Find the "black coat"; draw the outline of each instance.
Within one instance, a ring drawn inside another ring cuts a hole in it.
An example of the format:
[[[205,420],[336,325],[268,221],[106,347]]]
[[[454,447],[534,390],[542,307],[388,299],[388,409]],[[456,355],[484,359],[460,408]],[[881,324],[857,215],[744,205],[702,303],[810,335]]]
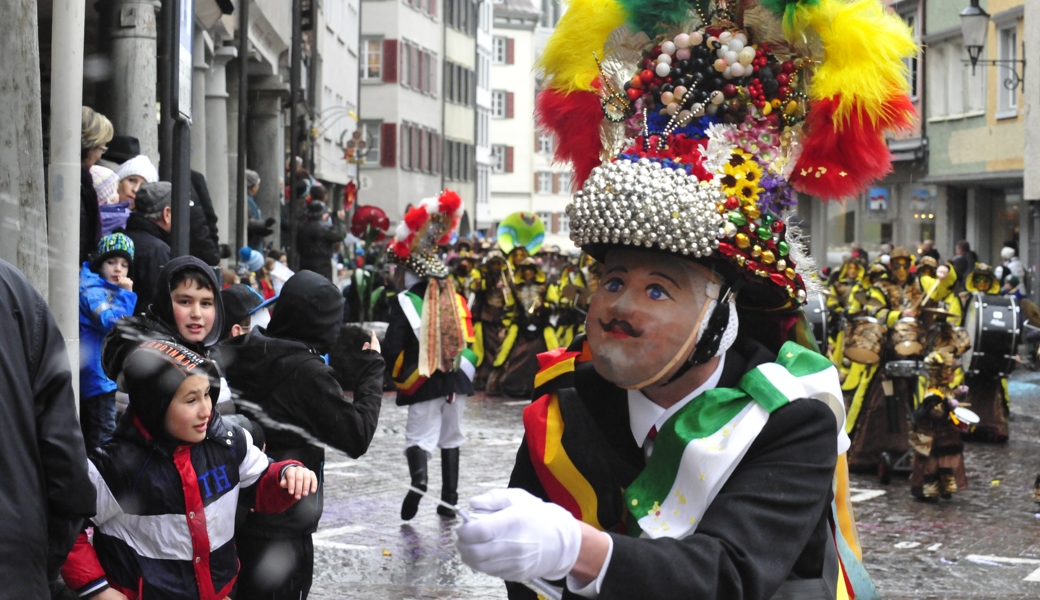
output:
[[[334,372],[321,357],[338,339],[343,300],[334,286],[314,273],[303,271],[286,282],[269,328],[227,340],[218,346],[216,356],[218,363],[225,368],[238,412],[257,422],[264,428],[268,455],[277,460],[296,459],[321,476],[325,456],[323,444],[328,444],[355,458],[365,454],[375,432],[381,407],[384,361],[376,351],[366,350],[360,353],[354,366],[357,382],[352,401],[345,398]],[[302,500],[284,513],[276,515],[249,515],[244,531],[259,537],[292,537],[315,532],[323,509],[323,493],[320,488],[318,493]]]
[[[101,237],[101,230],[100,211],[97,194],[93,186],[93,179],[88,167],[81,167],[81,174],[80,234],[80,253],[79,260],[80,264],[89,260],[89,257],[95,253]]]
[[[774,411],[750,448],[702,517],[695,533],[681,540],[636,538],[612,533],[613,553],[598,599],[603,600],[656,598],[741,599],[767,600],[788,580],[808,580],[785,585],[808,586],[813,589],[795,589],[793,597],[814,600],[833,597],[834,587],[822,579],[836,559],[829,523],[836,456],[836,423],[832,412],[822,401],[797,400]],[[578,365],[573,381],[582,405],[601,435],[592,435],[602,446],[588,450],[591,455],[613,457],[618,489],[628,486],[645,465],[642,449],[632,440],[626,392],[602,379],[589,362]],[[761,363],[774,361],[776,356],[755,342],[738,340],[737,346],[728,352],[719,387],[734,387],[742,375]],[[519,450],[509,486],[522,488],[547,501],[548,497],[536,474],[525,439]],[[534,593],[521,585],[507,583],[510,599],[534,598]],[[600,520],[609,530],[617,523]],[[579,598],[567,592],[565,598]]]
[[[124,229],[120,230],[134,241],[134,259],[133,263],[134,283],[134,291],[137,295],[138,299],[134,314],[144,314],[152,300],[158,281],[160,269],[171,260],[170,233],[137,213],[131,213]]]
[[[190,179],[193,193],[194,193],[193,199],[201,206],[209,231],[210,237],[214,245],[219,245],[218,218],[213,207],[211,198],[205,176],[193,169],[190,173]]]
[[[4,582],[3,597],[38,600],[49,599],[48,582],[55,579],[85,519],[94,515],[96,495],[88,473],[86,452],[77,417],[70,365],[63,337],[44,300],[13,265],[0,259],[0,431],[0,470],[8,480],[0,489],[0,581]]]
[[[220,253],[219,248],[209,228],[204,210],[199,201],[195,199],[193,190],[192,195],[192,203],[190,207],[189,242],[189,254],[198,258],[208,265],[215,266],[220,263]]]
[[[331,280],[332,276],[331,258],[334,252],[334,245],[344,239],[344,233],[335,225],[330,229],[325,229],[319,220],[302,219],[299,224],[297,232],[297,245],[300,262],[300,269],[310,270],[320,274]]]
[[[394,374],[395,383],[405,379],[417,370],[420,344],[398,300],[398,294],[390,298],[389,324],[382,347],[383,354],[388,364],[395,365],[402,353],[400,374]],[[436,371],[409,395],[399,388],[396,401],[397,405],[403,406],[444,397],[451,394],[473,395],[473,389],[471,381],[461,369],[450,372]],[[428,281],[423,280],[407,290],[424,299]]]

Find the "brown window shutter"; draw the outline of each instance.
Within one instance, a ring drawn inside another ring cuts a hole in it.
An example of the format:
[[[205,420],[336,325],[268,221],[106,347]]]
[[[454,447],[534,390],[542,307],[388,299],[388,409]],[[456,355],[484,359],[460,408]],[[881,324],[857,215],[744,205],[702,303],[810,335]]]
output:
[[[380,165],[384,167],[392,167],[396,166],[396,124],[392,123],[383,123],[381,126],[380,136],[381,134]]]
[[[515,40],[512,38],[506,38],[506,64],[510,65],[514,64],[515,52]]]
[[[385,39],[383,42],[383,81],[391,83],[397,82],[398,74],[398,41],[393,39]]]
[[[514,148],[511,146],[507,146],[505,149],[505,172],[510,173],[514,172]]]
[[[553,173],[552,178],[552,194],[559,194],[559,173]]]
[[[514,118],[514,92],[506,92],[506,118]]]
[[[559,232],[559,213],[551,213],[551,231],[554,235]],[[558,179],[558,176],[554,176],[554,179]]]
[[[534,193],[540,193],[539,180],[539,172],[535,171],[533,174],[533,189]]]

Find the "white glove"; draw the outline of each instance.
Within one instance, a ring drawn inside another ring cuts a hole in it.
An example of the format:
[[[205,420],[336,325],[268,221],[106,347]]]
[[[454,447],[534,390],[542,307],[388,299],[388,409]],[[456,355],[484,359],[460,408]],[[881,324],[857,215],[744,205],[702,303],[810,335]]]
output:
[[[464,563],[477,570],[508,581],[525,582],[538,578],[556,580],[565,577],[577,563],[582,536],[579,522],[565,509],[555,504],[544,502],[522,489],[495,489],[470,500],[470,505],[475,512],[484,513],[457,528],[457,548]]]

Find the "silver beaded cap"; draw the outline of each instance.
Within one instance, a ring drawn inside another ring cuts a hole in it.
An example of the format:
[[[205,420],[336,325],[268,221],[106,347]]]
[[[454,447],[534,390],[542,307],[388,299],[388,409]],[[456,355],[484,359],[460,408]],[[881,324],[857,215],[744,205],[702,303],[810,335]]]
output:
[[[623,158],[603,164],[593,169],[583,188],[574,195],[574,200],[567,208],[570,224],[570,238],[579,248],[597,244],[626,245],[658,249],[687,256],[704,257],[711,255],[718,247],[718,237],[722,236],[724,220],[716,205],[727,199],[716,184],[701,182],[681,169],[673,169],[642,157],[637,163]]]

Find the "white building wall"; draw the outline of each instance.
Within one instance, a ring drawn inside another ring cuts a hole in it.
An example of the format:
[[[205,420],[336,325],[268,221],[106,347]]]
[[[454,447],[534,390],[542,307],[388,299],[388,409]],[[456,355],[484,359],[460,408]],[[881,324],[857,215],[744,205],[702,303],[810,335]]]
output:
[[[357,128],[359,93],[359,41],[360,25],[359,0],[327,0],[322,3],[315,29],[319,54],[315,104],[319,114],[315,124],[320,133],[315,143],[315,177],[325,181],[344,185],[357,177],[357,166],[346,161],[344,155],[346,145]]]

